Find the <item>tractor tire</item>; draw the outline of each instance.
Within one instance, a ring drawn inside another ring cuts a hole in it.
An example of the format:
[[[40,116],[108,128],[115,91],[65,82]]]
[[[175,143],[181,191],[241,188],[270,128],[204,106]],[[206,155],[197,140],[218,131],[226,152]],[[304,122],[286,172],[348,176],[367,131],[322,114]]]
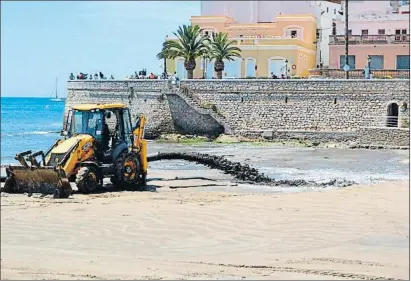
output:
[[[115,162],[115,171],[112,180],[113,185],[118,189],[133,189],[138,186],[140,175],[140,162],[137,154],[132,152],[131,153],[123,152],[117,158]]]
[[[97,188],[99,182],[97,172],[94,167],[81,167],[77,173],[76,178],[76,182],[75,180],[78,190],[78,192],[81,193],[87,194],[93,191]]]

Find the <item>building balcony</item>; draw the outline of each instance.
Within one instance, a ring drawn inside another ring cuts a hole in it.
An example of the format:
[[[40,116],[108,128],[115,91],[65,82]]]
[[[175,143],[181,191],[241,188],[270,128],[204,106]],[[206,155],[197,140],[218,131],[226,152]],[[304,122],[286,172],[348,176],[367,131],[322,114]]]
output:
[[[378,44],[409,44],[410,40],[410,34],[402,34],[400,35],[348,35],[348,41],[350,45],[357,45]],[[345,35],[331,35],[329,45],[345,45]]]
[[[295,45],[305,45],[310,46],[310,44],[299,37],[291,36],[266,36],[260,35],[262,36],[229,36],[228,39],[234,41],[239,47],[244,46],[265,46],[282,45],[286,45],[290,44]],[[168,36],[166,40],[177,40],[177,37],[173,36]]]
[[[381,69],[379,70],[371,70],[372,76],[375,79],[385,79],[389,78],[396,79],[410,79],[410,74],[408,69],[404,70],[386,69]],[[315,69],[309,69],[310,78],[320,78],[341,79],[345,78],[345,71],[341,69]],[[364,74],[362,69],[355,69],[349,71],[349,78],[354,79],[365,79]]]

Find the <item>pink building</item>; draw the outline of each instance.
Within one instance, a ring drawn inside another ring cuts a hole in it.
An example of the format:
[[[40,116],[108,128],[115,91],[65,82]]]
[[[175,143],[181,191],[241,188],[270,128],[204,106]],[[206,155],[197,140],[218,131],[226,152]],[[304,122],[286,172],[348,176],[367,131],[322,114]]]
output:
[[[278,15],[297,14],[312,14],[319,18],[319,10],[314,7],[309,3],[311,1],[298,1],[281,0],[277,1],[201,1],[201,16],[226,16],[232,18],[235,23],[249,24],[267,22],[273,22]]]
[[[368,66],[368,55],[370,58],[370,63],[371,69],[409,69],[409,6],[400,4],[407,1],[373,1],[360,1],[349,1],[349,61],[350,69],[363,69]],[[344,15],[336,21],[336,25],[333,31],[334,35],[330,37],[329,51],[330,55],[330,68],[342,68],[345,64],[345,26]],[[344,2],[342,6],[344,9]]]

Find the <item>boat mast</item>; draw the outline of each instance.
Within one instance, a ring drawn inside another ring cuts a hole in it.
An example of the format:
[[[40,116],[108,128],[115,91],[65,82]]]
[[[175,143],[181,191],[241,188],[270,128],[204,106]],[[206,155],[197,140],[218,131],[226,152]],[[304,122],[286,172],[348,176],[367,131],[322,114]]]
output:
[[[56,76],[56,83],[55,87],[56,87],[55,97],[57,100],[58,96],[57,90],[58,86],[57,88],[58,80]]]

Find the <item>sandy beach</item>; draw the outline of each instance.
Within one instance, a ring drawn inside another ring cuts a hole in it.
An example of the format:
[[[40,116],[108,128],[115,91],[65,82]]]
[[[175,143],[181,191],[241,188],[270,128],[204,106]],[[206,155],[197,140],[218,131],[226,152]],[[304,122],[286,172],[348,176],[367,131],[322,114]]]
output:
[[[171,172],[168,180],[155,180],[149,183],[158,191],[106,193],[87,195],[76,194],[69,199],[57,200],[32,196],[2,194],[1,223],[1,275],[2,279],[328,279],[409,279],[409,181],[401,181],[320,191],[283,194],[277,193],[235,192],[234,186],[219,190],[207,189],[210,180],[171,180]],[[163,172],[153,172],[152,177],[165,177]],[[172,186],[189,187],[176,189]]]

